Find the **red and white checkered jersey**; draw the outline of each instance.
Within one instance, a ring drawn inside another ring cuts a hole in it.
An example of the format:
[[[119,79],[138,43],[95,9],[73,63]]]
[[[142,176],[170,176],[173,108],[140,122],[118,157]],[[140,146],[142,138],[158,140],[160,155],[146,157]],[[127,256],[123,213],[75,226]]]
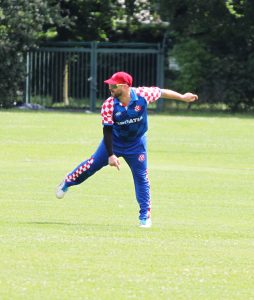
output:
[[[110,97],[106,100],[105,100],[103,104],[101,109],[102,123],[105,125],[113,125],[113,118],[114,102],[114,98],[112,97]]]
[[[148,104],[152,103],[159,99],[161,95],[161,89],[158,87],[136,87],[138,88],[133,88],[135,91],[137,95],[142,97],[146,100]]]
[[[133,87],[132,90],[134,90],[138,97],[141,97],[145,99],[147,103],[148,104],[152,103],[159,99],[161,95],[161,89],[158,87]],[[105,100],[103,104],[101,109],[102,123],[104,125],[113,125],[114,123],[113,119],[114,103],[114,97],[110,97],[106,100]]]

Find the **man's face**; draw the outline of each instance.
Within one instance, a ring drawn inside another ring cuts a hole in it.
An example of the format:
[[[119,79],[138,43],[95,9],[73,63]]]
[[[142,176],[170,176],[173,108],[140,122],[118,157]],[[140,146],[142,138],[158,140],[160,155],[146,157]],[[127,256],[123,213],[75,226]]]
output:
[[[128,86],[125,84],[118,84],[112,85],[114,84],[109,84],[109,89],[111,93],[112,97],[114,97],[118,98],[122,96],[125,90]]]

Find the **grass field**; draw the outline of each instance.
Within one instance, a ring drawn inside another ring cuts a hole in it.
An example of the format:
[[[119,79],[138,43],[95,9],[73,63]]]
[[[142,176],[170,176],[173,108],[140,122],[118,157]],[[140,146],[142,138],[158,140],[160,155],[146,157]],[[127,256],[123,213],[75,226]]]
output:
[[[149,126],[149,166],[152,189],[152,207],[153,227],[149,229],[138,228],[138,208],[135,198],[131,174],[126,164],[121,159],[121,172],[107,166],[83,184],[70,190],[63,200],[57,200],[54,195],[55,187],[69,171],[94,152],[102,135],[99,114],[43,112],[2,112],[0,114],[0,178],[1,182],[0,199],[0,299],[146,299],[209,299],[213,300],[222,299],[254,299],[254,119],[249,116],[209,115],[163,116],[150,115]]]

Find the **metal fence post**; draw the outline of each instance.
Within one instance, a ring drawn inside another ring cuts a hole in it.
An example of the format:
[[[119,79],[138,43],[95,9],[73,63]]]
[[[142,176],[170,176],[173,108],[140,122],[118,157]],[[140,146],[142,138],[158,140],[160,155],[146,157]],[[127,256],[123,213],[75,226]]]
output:
[[[96,107],[97,87],[97,42],[91,42],[91,53],[90,62],[91,66],[90,85],[90,109],[91,111],[95,111]]]
[[[25,102],[26,104],[30,103],[30,53],[28,50],[26,57],[26,77],[25,88],[26,86],[25,91]]]
[[[159,43],[158,46],[157,63],[157,86],[161,88],[164,88],[164,49]],[[156,107],[158,111],[161,111],[163,107],[163,103],[164,101],[165,100],[161,99],[157,102],[157,107]]]

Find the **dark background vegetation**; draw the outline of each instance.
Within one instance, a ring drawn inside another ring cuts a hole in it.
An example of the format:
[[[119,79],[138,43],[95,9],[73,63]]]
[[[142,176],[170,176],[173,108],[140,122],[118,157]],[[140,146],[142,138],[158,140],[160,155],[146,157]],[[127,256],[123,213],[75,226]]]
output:
[[[217,103],[223,103],[232,111],[242,110],[246,111],[254,109],[254,0],[162,0],[158,1],[152,0],[65,0],[59,1],[47,0],[0,0],[0,107],[11,107],[17,97],[17,91],[22,91],[26,71],[25,66],[25,56],[27,51],[45,41],[97,41],[120,42],[160,42],[166,45],[166,54],[167,58],[165,66],[166,82],[170,83],[170,88],[182,91],[192,91],[198,93],[203,102],[213,105]]]

